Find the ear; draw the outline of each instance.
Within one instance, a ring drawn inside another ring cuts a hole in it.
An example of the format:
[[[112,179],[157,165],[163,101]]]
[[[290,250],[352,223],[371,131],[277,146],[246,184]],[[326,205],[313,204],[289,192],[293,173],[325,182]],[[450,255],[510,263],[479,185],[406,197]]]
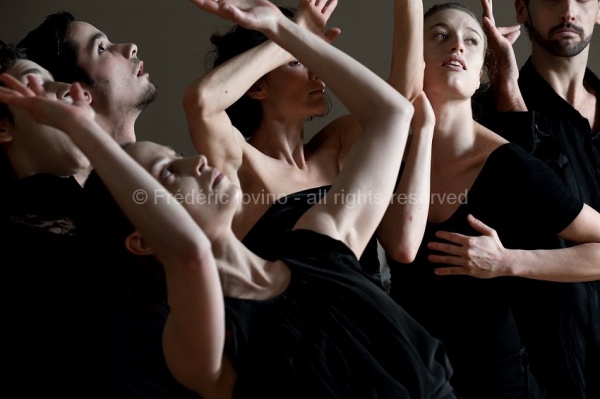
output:
[[[515,0],[515,6],[517,22],[521,24],[527,23],[528,17],[527,7],[524,0]]]
[[[150,247],[145,244],[145,240],[137,230],[126,237],[125,241],[125,245],[128,250],[134,254],[143,256],[148,255],[152,255],[154,252]]]
[[[7,143],[13,140],[14,138],[13,134],[12,133],[14,126],[9,122],[8,118],[4,117],[0,118],[0,143]]]
[[[265,98],[266,98],[267,92],[266,86],[263,79],[260,79],[260,80],[253,84],[249,90],[245,93],[251,98],[257,100],[261,100]]]

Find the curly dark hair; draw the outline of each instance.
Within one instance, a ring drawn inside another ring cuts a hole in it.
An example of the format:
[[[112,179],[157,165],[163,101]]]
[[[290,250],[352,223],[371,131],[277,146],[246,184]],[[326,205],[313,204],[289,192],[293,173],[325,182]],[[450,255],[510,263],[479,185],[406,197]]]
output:
[[[31,31],[19,42],[17,46],[25,49],[28,58],[42,66],[50,72],[54,77],[56,81],[71,83],[77,81],[93,86],[93,79],[78,64],[78,49],[72,42],[68,41],[69,30],[75,18],[71,13],[64,11],[60,11],[56,13],[48,15],[40,25]]]
[[[214,33],[210,38],[213,48],[209,53],[205,60],[208,65],[212,59],[212,65],[208,69],[217,67],[231,59],[259,45],[268,40],[264,34],[258,31],[247,29],[239,25],[235,25],[224,33],[218,32]],[[244,95],[228,108],[226,111],[234,126],[238,128],[245,138],[249,138],[256,131],[260,124],[263,117],[263,111],[259,100],[252,99],[250,96]],[[278,7],[285,16],[292,20],[296,10],[293,8],[278,6]]]

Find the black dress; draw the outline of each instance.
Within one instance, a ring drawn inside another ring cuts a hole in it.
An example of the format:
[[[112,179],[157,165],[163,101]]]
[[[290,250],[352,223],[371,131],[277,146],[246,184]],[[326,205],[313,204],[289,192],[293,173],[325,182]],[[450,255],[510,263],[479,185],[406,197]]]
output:
[[[246,235],[242,241],[248,248],[261,257],[268,260],[274,260],[280,258],[281,240],[284,232],[291,231],[298,220],[308,209],[319,202],[331,187],[329,185],[309,189],[287,195],[274,203],[256,223]],[[382,286],[380,267],[377,249],[377,240],[373,235],[359,260],[361,268],[374,283]]]
[[[309,230],[295,230],[285,234],[281,241],[281,260],[291,269],[291,282],[282,294],[270,300],[260,301],[225,298],[227,327],[230,334],[227,347],[237,373],[237,377],[234,393],[235,398],[392,398],[455,398],[448,381],[452,372],[443,347],[409,316],[382,290],[373,284],[356,270],[358,262],[351,250],[341,242]]]
[[[428,262],[427,256],[432,252],[426,247],[429,241],[441,241],[435,237],[435,231],[450,231],[474,236],[479,235],[467,222],[467,215],[471,214],[496,230],[505,248],[531,249],[554,248],[556,244],[555,235],[566,227],[578,214],[583,206],[580,201],[572,197],[562,183],[549,168],[514,144],[504,144],[492,152],[470,190],[450,198],[460,199],[461,203],[454,214],[443,223],[427,223],[425,235],[415,261],[410,264],[402,264],[389,259],[392,280],[390,293],[408,312],[434,336],[445,344],[455,373],[451,381],[456,391],[466,399],[493,398],[516,398],[526,393],[527,376],[524,370],[522,344],[512,312],[520,284],[527,280],[512,278],[479,279],[466,276],[436,276],[433,270],[446,265]],[[432,195],[432,202],[445,199]]]

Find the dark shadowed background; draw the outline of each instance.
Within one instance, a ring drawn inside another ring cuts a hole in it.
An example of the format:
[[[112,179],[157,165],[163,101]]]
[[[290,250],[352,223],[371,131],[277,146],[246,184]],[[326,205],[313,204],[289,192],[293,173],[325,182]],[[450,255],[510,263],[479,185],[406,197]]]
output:
[[[190,82],[205,71],[205,57],[210,49],[209,36],[215,29],[232,25],[228,22],[199,10],[187,0],[0,0],[0,39],[9,43],[15,43],[22,39],[27,32],[42,22],[45,16],[60,10],[65,10],[74,14],[77,19],[91,23],[104,32],[112,42],[135,42],[139,48],[139,57],[144,60],[145,71],[150,73],[150,79],[157,85],[159,93],[157,101],[144,111],[137,122],[136,129],[139,140],[153,140],[189,154],[195,152],[188,137],[186,124],[181,104],[182,93]],[[388,77],[392,34],[393,1],[389,0],[339,0],[339,5],[328,25],[342,28],[342,34],[335,45],[363,63],[383,78]],[[516,23],[513,0],[495,0],[495,14],[498,25],[511,25]],[[333,110],[329,115],[307,124],[307,135],[311,136],[326,122],[348,111],[330,93],[333,103]],[[596,37],[592,42],[589,65],[593,71],[600,75],[600,38]],[[515,45],[520,66],[525,60],[531,47],[525,30]],[[477,15],[481,14],[480,0],[462,0],[463,4],[470,6]],[[298,1],[284,0],[275,3],[295,7]],[[425,9],[439,1],[425,0]]]

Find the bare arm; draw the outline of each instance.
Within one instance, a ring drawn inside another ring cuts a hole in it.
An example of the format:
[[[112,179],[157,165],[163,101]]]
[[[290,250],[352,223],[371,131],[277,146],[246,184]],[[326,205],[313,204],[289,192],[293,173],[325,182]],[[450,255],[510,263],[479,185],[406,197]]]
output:
[[[247,144],[239,130],[233,126],[226,112],[228,108],[253,88],[259,89],[254,84],[267,73],[294,59],[288,52],[269,40],[233,58],[213,69],[197,79],[186,89],[183,102],[191,139],[197,151],[206,155],[210,163],[227,174],[228,178],[233,181],[238,181],[236,173],[242,162],[242,149]],[[329,3],[313,4],[301,2],[294,17],[296,23],[311,30],[322,34],[327,21],[336,7],[337,1]],[[340,33],[339,29],[333,27],[323,34],[328,40],[334,40]]]
[[[75,102],[71,105],[46,96],[38,80],[30,78],[31,90],[9,75],[1,75],[0,80],[10,88],[0,87],[0,101],[26,109],[39,122],[53,126],[66,132],[87,157],[123,211],[142,235],[165,269],[171,310],[164,334],[169,341],[182,343],[178,348],[165,347],[165,352],[175,350],[177,356],[193,365],[193,373],[177,376],[194,388],[205,383],[212,383],[220,378],[223,362],[223,350],[225,337],[223,295],[209,240],[184,208],[140,165],[123,150],[94,120],[94,113],[84,100],[83,93],[79,85],[73,84],[71,95]],[[136,202],[135,192],[146,192],[149,200],[143,203]]]
[[[338,178],[322,203],[314,206],[297,222],[296,227],[311,229],[341,240],[360,256],[380,221],[391,197],[400,161],[398,154],[403,154],[413,110],[411,104],[388,84],[363,65],[329,44],[324,40],[283,17],[273,4],[265,0],[222,0],[217,3],[211,1],[191,0],[199,7],[250,28],[260,30],[272,40],[291,53],[326,82],[362,126],[363,132],[353,147]],[[356,199],[352,207],[342,200]]]
[[[413,133],[408,153],[405,159],[405,167],[397,189],[378,229],[377,237],[388,255],[399,262],[408,263],[413,261],[419,249],[425,230],[430,202],[431,155],[435,116],[432,107],[423,92],[414,102],[415,112],[412,122]]]
[[[429,248],[444,252],[449,255],[430,255],[430,261],[448,264],[453,267],[436,269],[438,275],[468,275],[481,278],[488,278],[500,276],[517,276],[534,279],[564,282],[590,281],[600,279],[600,214],[585,204],[578,216],[559,236],[578,245],[567,248],[546,250],[516,250],[504,248],[495,231],[470,215],[469,223],[483,235],[476,238],[448,232],[439,232],[436,236],[454,244],[430,243]]]
[[[493,7],[492,0],[481,0],[483,9],[483,25],[488,41],[490,59],[488,65],[491,83],[491,88],[493,92],[497,111],[501,112],[514,111],[528,111],[521,94],[518,84],[519,71],[514,51],[512,46],[520,35],[520,25],[516,25],[508,27],[497,27],[493,13]]]
[[[414,101],[421,92],[423,87],[424,69],[425,66],[423,56],[423,5],[422,0],[394,0],[394,26],[391,71],[388,81],[397,91],[411,101]]]
[[[389,82],[402,94],[415,102],[415,113],[412,123],[413,134],[408,153],[404,155],[405,169],[389,207],[377,231],[377,236],[386,253],[398,261],[408,263],[412,261],[418,251],[426,225],[429,205],[431,162],[431,149],[435,116],[426,95],[422,92],[424,75],[423,42],[423,0],[394,0],[394,30],[392,64]]]

